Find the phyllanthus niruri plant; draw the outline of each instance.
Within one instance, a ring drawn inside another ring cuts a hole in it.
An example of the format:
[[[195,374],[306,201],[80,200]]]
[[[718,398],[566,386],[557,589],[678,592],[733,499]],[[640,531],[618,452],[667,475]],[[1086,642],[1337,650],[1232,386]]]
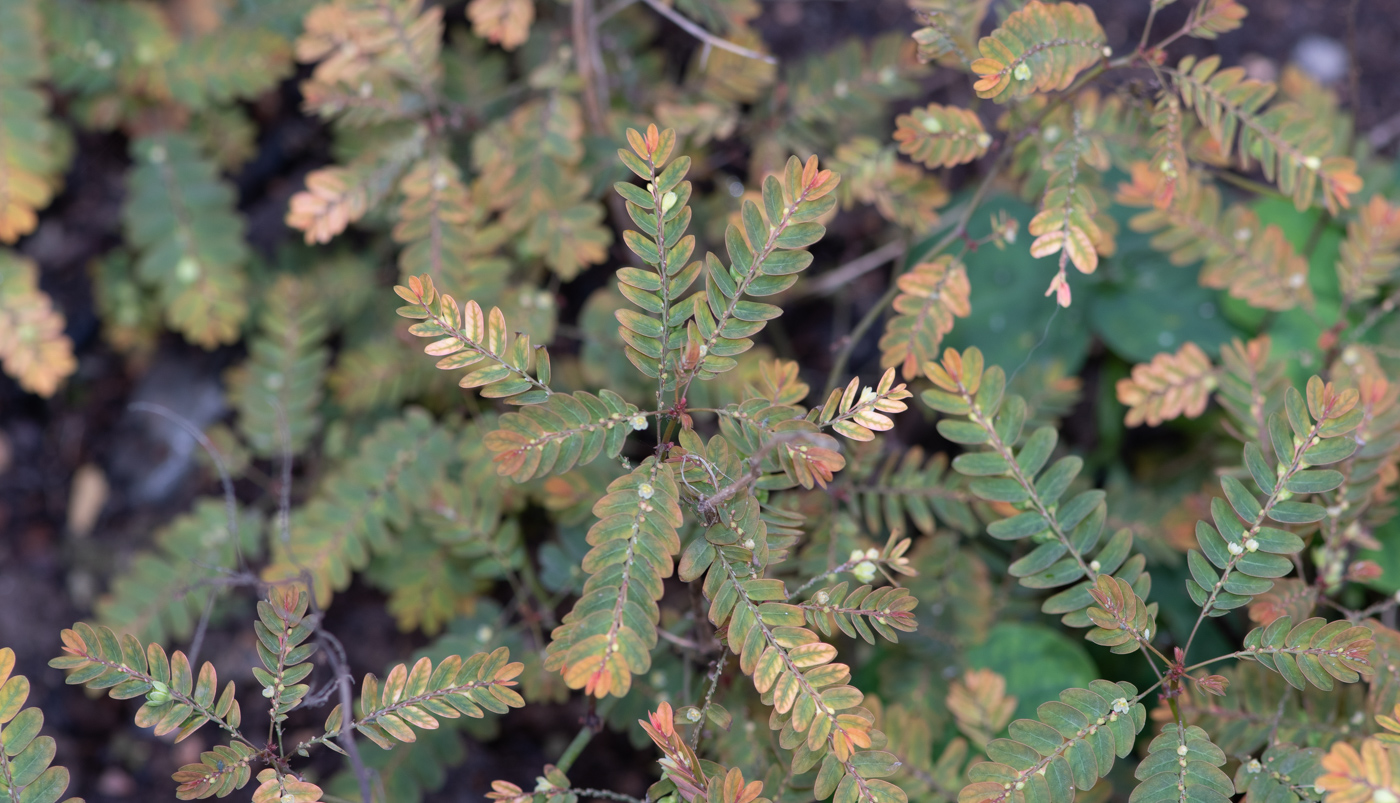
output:
[[[181,799],[229,795],[256,780],[254,801],[421,801],[465,755],[462,721],[536,704],[577,735],[535,778],[496,779],[487,798],[505,803],[637,800],[617,790],[576,787],[568,776],[605,727],[662,756],[648,802],[1057,803],[1121,796],[1133,803],[1396,803],[1400,798],[1400,635],[1395,631],[1400,384],[1400,213],[1391,169],[1360,143],[1336,95],[1291,68],[1275,84],[1212,58],[1172,53],[1182,39],[1216,40],[1249,21],[1239,0],[1142,0],[1149,20],[1133,41],[1113,42],[1090,7],[1066,1],[910,0],[921,29],[849,42],[789,65],[768,54],[749,0],[472,1],[462,8],[413,0],[189,2],[0,0],[0,240],[9,245],[37,228],[73,150],[66,125],[127,134],[131,155],[120,245],[92,267],[105,341],[139,367],[167,329],[205,348],[244,342],[247,356],[225,375],[235,419],[201,434],[230,496],[198,501],[117,572],[88,623],[62,633],[67,679],[130,702],[137,725],[174,741],[217,730],[220,742],[174,774]],[[302,244],[256,255],[232,174],[258,151],[260,108],[299,62],[302,110],[327,126],[331,162],[307,173],[284,218]],[[53,395],[78,364],[36,262],[0,252],[0,364],[29,391]],[[0,785],[13,803],[56,802],[68,781],[22,679],[0,675]],[[433,638],[415,659],[355,685],[323,612],[353,586],[378,591],[399,628]],[[232,587],[258,583],[256,692],[244,693],[193,658]],[[936,68],[989,103],[953,105],[922,94]],[[321,778],[302,757],[320,747],[346,753],[349,772]],[[673,24],[700,42],[693,60],[658,33]],[[859,238],[884,243],[840,266],[824,264]],[[1123,426],[1173,427],[1171,439],[1123,439]],[[397,328],[380,314],[390,281],[403,304]],[[49,89],[61,93],[64,125],[50,115]],[[497,731],[467,726],[477,750]],[[936,429],[945,452],[913,444]],[[837,216],[869,207],[856,226]]]

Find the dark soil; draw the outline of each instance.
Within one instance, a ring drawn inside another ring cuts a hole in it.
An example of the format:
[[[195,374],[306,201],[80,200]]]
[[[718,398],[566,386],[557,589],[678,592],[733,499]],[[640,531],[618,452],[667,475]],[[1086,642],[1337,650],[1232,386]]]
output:
[[[169,774],[177,765],[198,759],[199,739],[175,747],[131,725],[132,706],[69,689],[45,662],[59,651],[58,630],[89,614],[112,571],[149,543],[153,530],[218,486],[203,472],[193,470],[141,416],[126,411],[133,399],[158,400],[206,426],[225,416],[218,387],[220,372],[242,356],[236,348],[205,352],[168,337],[148,365],[129,365],[102,343],[87,274],[89,262],[120,242],[125,142],[119,135],[83,134],[64,193],[44,215],[39,230],[20,246],[42,266],[42,286],[63,310],[80,359],[79,374],[48,403],[24,394],[7,377],[0,377],[0,643],[16,650],[19,671],[34,682],[31,700],[46,711],[49,731],[59,740],[58,761],[75,773],[71,792],[93,801],[174,800]],[[1325,35],[1353,49],[1357,70],[1340,85],[1363,134],[1394,120],[1400,108],[1400,0],[1247,0],[1252,13],[1245,28],[1214,43],[1189,42],[1200,53],[1219,52],[1227,64],[1262,58],[1281,66],[1307,35]],[[255,104],[261,130],[259,155],[236,177],[252,243],[266,254],[288,235],[281,218],[305,171],[327,160],[324,130],[298,115],[294,84],[290,81],[279,95]],[[466,763],[453,772],[436,801],[480,800],[493,778],[508,778],[529,787],[542,764],[554,757],[586,713],[577,701],[567,707],[532,706],[511,715],[502,738],[490,744],[471,744]],[[787,60],[830,47],[847,36],[912,25],[900,0],[786,0],[766,3],[761,26],[774,51]],[[399,634],[376,591],[357,585],[337,598],[326,625],[346,641],[355,672],[378,671],[421,646],[423,639]],[[646,762],[620,735],[597,738],[573,773],[575,783],[641,794],[647,783]],[[97,464],[111,483],[111,493],[92,537],[77,539],[65,534],[70,488],[79,466]],[[1125,53],[1145,17],[1146,0],[1093,0],[1116,51]],[[222,665],[247,665],[247,630],[240,621],[212,627],[202,655]],[[793,321],[786,328],[802,352],[822,353],[828,346]],[[1175,28],[1195,4],[1183,1],[1165,9],[1156,27],[1159,34]],[[1092,409],[1068,429],[1093,435]],[[852,242],[852,255],[865,245]]]

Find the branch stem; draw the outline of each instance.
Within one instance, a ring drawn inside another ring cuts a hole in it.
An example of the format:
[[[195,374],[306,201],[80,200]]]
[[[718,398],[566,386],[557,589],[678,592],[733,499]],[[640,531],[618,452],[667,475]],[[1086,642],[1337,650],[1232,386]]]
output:
[[[666,18],[708,46],[719,48],[744,57],[770,64],[777,64],[776,58],[733,43],[716,36],[658,0],[642,0],[660,15]]]

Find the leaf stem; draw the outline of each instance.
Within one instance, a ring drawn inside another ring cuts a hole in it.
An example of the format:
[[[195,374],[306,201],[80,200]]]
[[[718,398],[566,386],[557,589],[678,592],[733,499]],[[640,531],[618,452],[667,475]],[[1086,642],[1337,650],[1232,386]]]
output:
[[[652,9],[704,43],[708,47],[714,47],[734,53],[741,56],[776,66],[777,61],[775,57],[749,49],[717,37],[671,8],[656,0],[642,0]]]

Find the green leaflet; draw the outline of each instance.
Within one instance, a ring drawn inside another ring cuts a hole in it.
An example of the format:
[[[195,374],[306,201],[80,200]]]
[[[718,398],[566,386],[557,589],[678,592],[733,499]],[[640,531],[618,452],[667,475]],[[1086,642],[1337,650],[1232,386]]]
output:
[[[1134,773],[1141,782],[1130,795],[1130,803],[1163,803],[1167,801],[1184,801],[1188,803],[1226,803],[1236,793],[1232,781],[1219,768],[1227,761],[1224,752],[1211,742],[1209,735],[1198,726],[1189,726],[1183,731],[1175,724],[1168,724],[1149,746],[1149,753]]]

